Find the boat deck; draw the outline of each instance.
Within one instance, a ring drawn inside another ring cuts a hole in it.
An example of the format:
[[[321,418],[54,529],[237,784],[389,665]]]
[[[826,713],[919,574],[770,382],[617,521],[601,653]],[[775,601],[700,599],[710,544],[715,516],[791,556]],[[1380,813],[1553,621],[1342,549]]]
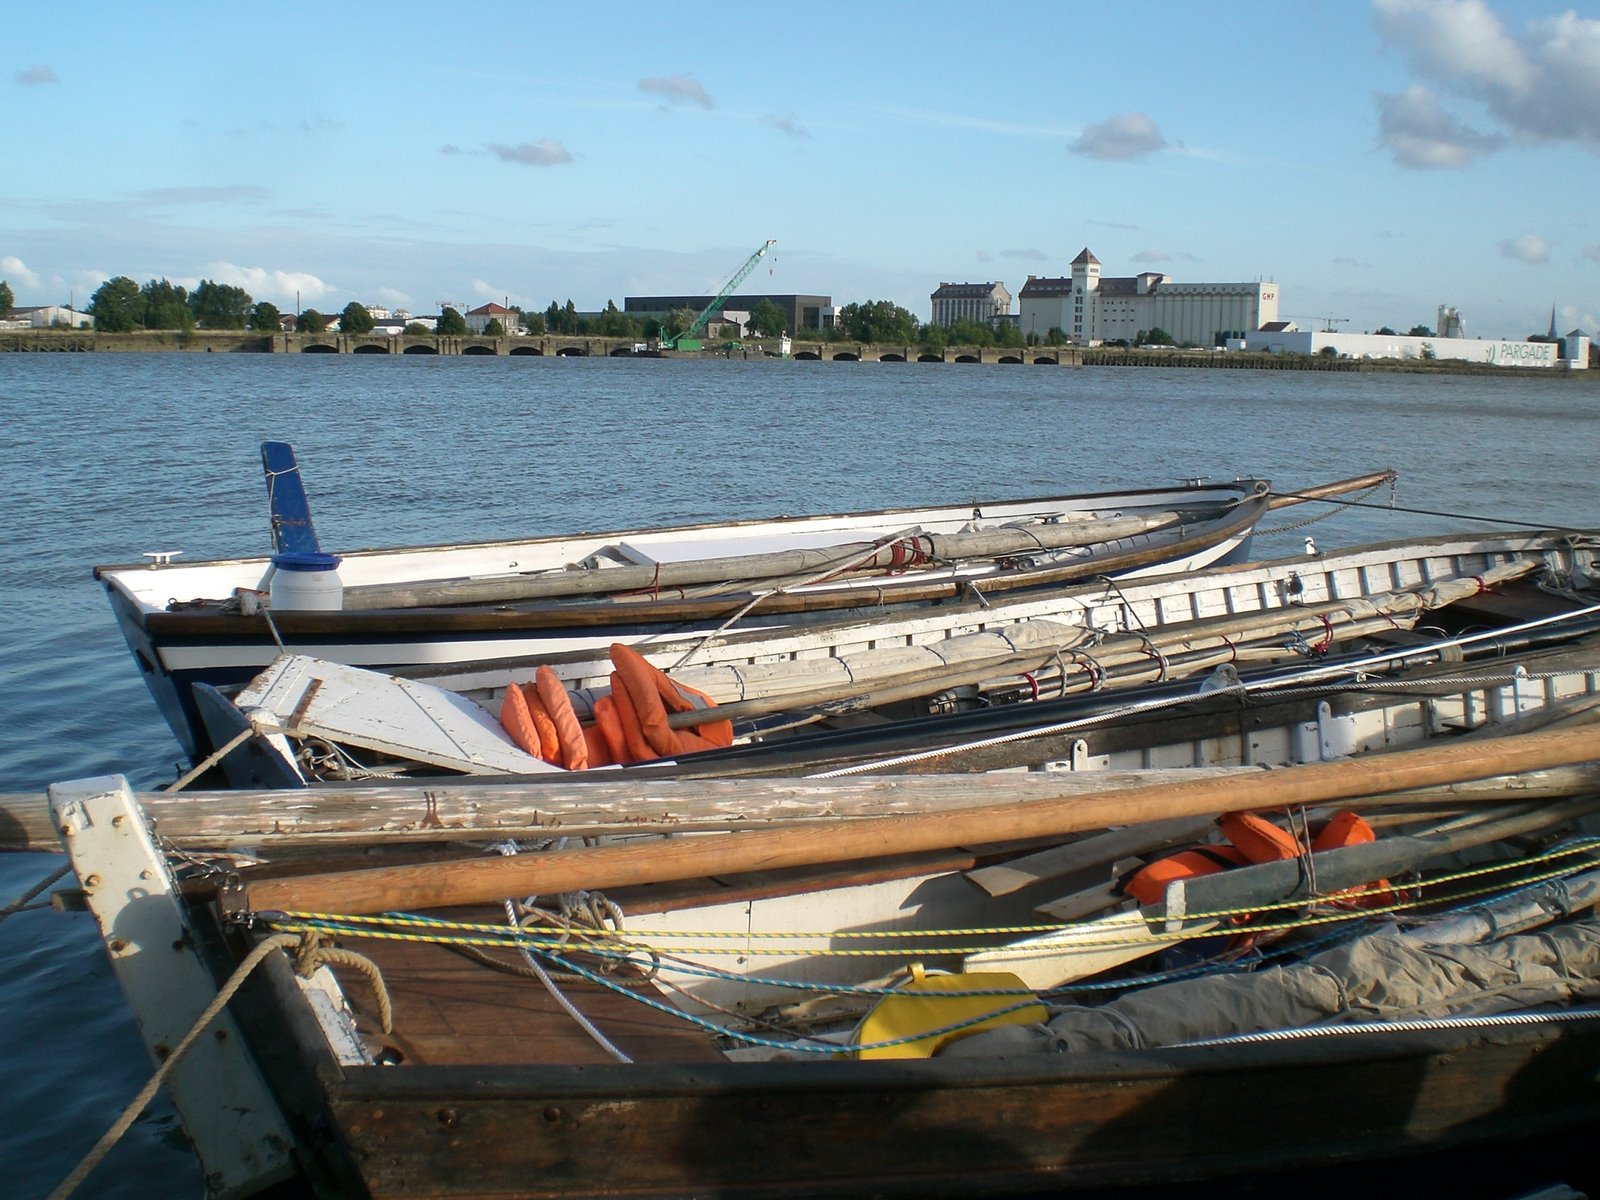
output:
[[[578,1065],[615,1061],[556,1001],[539,980],[500,972],[444,946],[419,942],[359,941],[349,945],[378,965],[388,989],[393,1009],[393,1033],[382,1035],[374,1018],[371,987],[351,970],[337,971],[364,1033],[387,1048],[400,1065],[457,1066],[529,1064]],[[595,984],[562,979],[557,986],[610,1041],[637,1063],[692,1063],[725,1061],[705,1034],[689,1024]],[[464,919],[491,921],[496,915],[485,910]],[[495,957],[514,963],[512,956],[494,950]]]

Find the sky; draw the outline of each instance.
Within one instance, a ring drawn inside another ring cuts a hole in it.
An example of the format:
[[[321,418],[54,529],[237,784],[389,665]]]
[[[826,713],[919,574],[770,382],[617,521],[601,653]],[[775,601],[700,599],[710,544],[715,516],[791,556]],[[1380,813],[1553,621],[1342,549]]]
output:
[[[1161,270],[1177,282],[1277,281],[1283,314],[1304,327],[1352,332],[1435,324],[1441,303],[1461,310],[1469,336],[1520,337],[1549,328],[1600,330],[1600,12],[1531,0],[1155,0],[952,3],[661,5],[253,5],[79,1],[68,19],[49,5],[6,3],[0,27],[0,274],[20,304],[78,303],[111,276],[235,284],[280,306],[337,311],[350,301],[423,313],[493,301],[542,310],[553,300],[592,311],[632,294],[713,293],[769,238],[777,243],[741,290],[830,295],[836,304],[890,299],[926,321],[939,283],[1002,281],[1014,295],[1030,275],[1063,275],[1086,246],[1111,276]]]

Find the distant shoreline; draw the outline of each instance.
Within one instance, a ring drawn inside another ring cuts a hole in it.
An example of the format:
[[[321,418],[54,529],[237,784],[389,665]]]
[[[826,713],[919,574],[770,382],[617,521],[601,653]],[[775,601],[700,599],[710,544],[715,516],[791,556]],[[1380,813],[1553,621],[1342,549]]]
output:
[[[521,336],[429,335],[408,336],[287,333],[272,334],[226,331],[144,331],[109,334],[77,330],[0,330],[0,353],[157,353],[324,354],[439,357],[664,357],[709,360],[757,360],[781,358],[776,340],[757,340],[694,352],[645,351],[632,339],[550,334]],[[1298,355],[1171,349],[1126,350],[1108,347],[946,347],[942,356],[930,355],[923,346],[794,339],[790,357],[809,361],[1064,366],[1096,366],[1373,372],[1524,377],[1600,377],[1600,370],[1508,367],[1451,360],[1371,360]]]

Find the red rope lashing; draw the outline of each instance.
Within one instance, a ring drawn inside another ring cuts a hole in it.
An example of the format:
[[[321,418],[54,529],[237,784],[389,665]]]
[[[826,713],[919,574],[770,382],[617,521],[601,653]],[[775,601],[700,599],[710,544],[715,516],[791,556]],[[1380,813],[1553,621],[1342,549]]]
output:
[[[1037,680],[1033,674],[1024,672],[1023,677],[1028,683],[1030,687],[1030,700],[1037,701],[1040,697],[1040,690]]]
[[[1325,654],[1333,644],[1334,636],[1331,621],[1326,613],[1320,615],[1324,630],[1324,639],[1320,644],[1311,646],[1311,652],[1318,655]]]

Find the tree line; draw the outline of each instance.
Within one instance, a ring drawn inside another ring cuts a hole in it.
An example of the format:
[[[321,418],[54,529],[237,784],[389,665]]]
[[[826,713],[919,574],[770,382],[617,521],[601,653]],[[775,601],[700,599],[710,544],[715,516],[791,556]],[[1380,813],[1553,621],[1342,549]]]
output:
[[[87,307],[97,330],[114,333],[141,330],[210,330],[273,333],[281,331],[285,314],[271,301],[257,301],[242,287],[202,279],[192,291],[163,277],[140,284],[126,276],[116,276],[97,288]],[[756,337],[797,336],[812,340],[924,345],[937,354],[950,345],[1013,348],[1035,343],[1061,346],[1068,339],[1062,330],[1053,328],[1043,337],[1024,336],[1014,322],[991,324],[959,318],[948,327],[921,323],[912,312],[886,299],[844,304],[831,327],[792,329],[783,308],[765,298],[753,306],[744,328]],[[557,334],[654,340],[674,338],[691,327],[699,314],[688,308],[672,309],[662,316],[639,317],[621,311],[612,300],[598,315],[580,315],[571,299],[562,304],[552,300],[543,312],[529,312],[513,305],[507,321],[491,320],[483,332],[490,336],[504,335],[517,327],[532,335]],[[334,315],[310,307],[295,315],[294,327],[298,332],[321,333],[336,319],[343,332],[368,333],[376,321],[365,306],[353,300]],[[445,306],[432,329],[417,321],[405,326],[406,335],[464,335],[470,331],[465,318],[456,308]],[[0,317],[11,310],[14,295],[6,282],[0,280]]]

